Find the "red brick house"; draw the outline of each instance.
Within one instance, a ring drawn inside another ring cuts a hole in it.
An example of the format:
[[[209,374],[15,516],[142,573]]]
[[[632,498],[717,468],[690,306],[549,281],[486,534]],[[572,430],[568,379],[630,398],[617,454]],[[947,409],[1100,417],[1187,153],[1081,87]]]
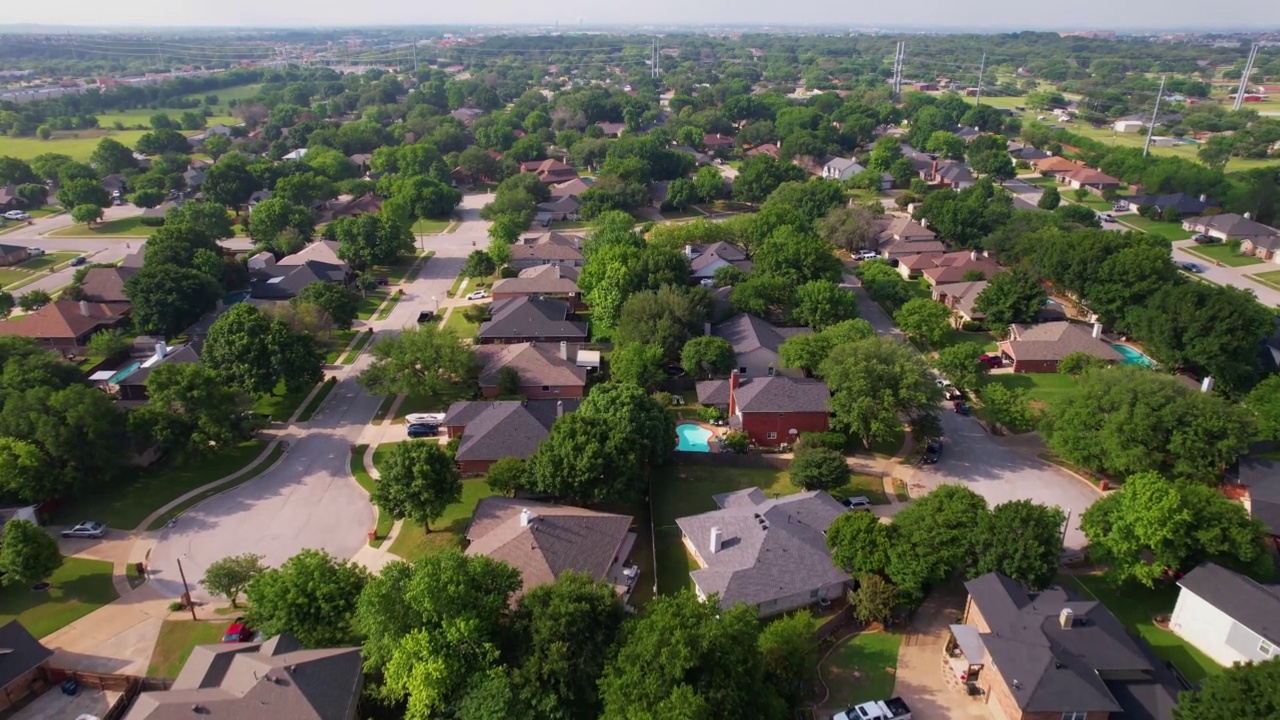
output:
[[[720,407],[728,413],[730,427],[743,431],[759,446],[775,446],[796,441],[801,432],[825,432],[830,428],[829,389],[825,384],[815,380],[795,378],[783,375],[763,377],[742,378],[735,370],[727,380],[704,381],[696,384],[699,403]]]
[[[579,178],[578,172],[571,166],[561,161],[553,159],[537,161],[532,161],[521,163],[521,172],[535,173],[541,182],[548,184],[567,182]]]
[[[510,368],[516,371],[520,379],[519,394],[530,399],[553,399],[563,397],[582,398],[585,392],[587,370],[577,366],[570,358],[574,352],[566,342],[558,344],[530,342],[507,345],[480,345],[475,348],[476,356],[483,365],[479,377],[479,385],[483,396],[491,398],[499,395],[498,381],[499,373],[503,368]]]
[[[495,461],[508,457],[528,459],[546,437],[555,421],[565,413],[574,411],[580,402],[575,397],[561,400],[546,400],[466,401],[454,403],[450,406],[442,423],[447,439],[461,438],[454,460],[461,471],[467,475],[485,474]]]
[[[1009,327],[1008,339],[998,343],[999,351],[1012,365],[1013,372],[1053,373],[1057,371],[1059,362],[1067,355],[1075,353],[1085,353],[1109,362],[1121,362],[1124,357],[1101,337],[1101,325],[1094,325],[1092,332],[1085,326],[1065,321],[1057,321],[1035,324],[1014,324]]]
[[[113,328],[125,323],[127,310],[107,304],[79,301],[59,300],[51,303],[33,312],[0,323],[0,336],[17,336],[30,338],[45,346],[70,350],[84,346],[91,335],[99,330]]]

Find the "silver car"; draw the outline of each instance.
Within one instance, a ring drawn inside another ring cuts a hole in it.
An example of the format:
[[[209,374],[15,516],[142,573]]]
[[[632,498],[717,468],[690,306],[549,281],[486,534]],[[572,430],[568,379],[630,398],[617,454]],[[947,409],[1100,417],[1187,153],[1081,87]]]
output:
[[[71,528],[66,529],[61,532],[62,538],[100,538],[104,536],[107,529],[106,525],[93,521],[85,521]]]

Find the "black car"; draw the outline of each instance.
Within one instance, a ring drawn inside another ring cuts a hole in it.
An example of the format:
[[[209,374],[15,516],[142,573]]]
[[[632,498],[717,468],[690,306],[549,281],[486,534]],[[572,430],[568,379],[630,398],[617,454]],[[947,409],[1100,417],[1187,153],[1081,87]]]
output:
[[[921,458],[921,462],[927,464],[932,464],[937,463],[943,448],[941,440],[937,439],[930,439],[927,444],[924,452]]]
[[[1193,241],[1197,244],[1205,245],[1206,244],[1215,244],[1221,241],[1217,238],[1202,233],[1193,236]]]
[[[437,437],[439,430],[438,426],[426,424],[413,424],[408,426],[407,431],[408,437],[413,438]]]
[[[78,256],[69,261],[69,266],[75,267],[84,265],[87,261],[84,256]]]
[[[430,321],[435,317],[435,312],[430,310],[423,310],[418,315],[418,323],[424,323]]]

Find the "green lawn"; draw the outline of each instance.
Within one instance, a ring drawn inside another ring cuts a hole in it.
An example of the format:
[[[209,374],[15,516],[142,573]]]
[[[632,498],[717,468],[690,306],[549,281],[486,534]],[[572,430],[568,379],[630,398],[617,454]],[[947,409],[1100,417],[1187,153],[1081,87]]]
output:
[[[36,277],[31,273],[9,268],[0,268],[0,287],[7,287],[21,282],[33,280]]]
[[[463,491],[461,501],[448,506],[442,516],[431,524],[430,532],[406,522],[390,547],[390,552],[407,560],[412,560],[449,548],[461,549],[464,545],[464,533],[479,501],[484,498],[495,495],[482,478],[463,479]],[[393,443],[384,443],[375,450],[374,460],[375,468],[384,463]]]
[[[130,147],[136,146],[137,140],[146,132],[141,130],[125,131],[95,129],[77,131],[55,132],[51,140],[43,140],[33,137],[0,136],[0,156],[10,156],[24,160],[30,160],[42,153],[58,153],[67,155],[78,161],[87,162],[103,137],[110,137]]]
[[[1108,145],[1141,148],[1145,142],[1145,133],[1118,133],[1108,126],[1096,129],[1085,123],[1074,123],[1065,126],[1068,131],[1084,137],[1088,137]],[[1198,162],[1199,144],[1181,143],[1170,147],[1151,145],[1150,152],[1155,155],[1171,155]],[[1226,172],[1242,171],[1274,164],[1274,160],[1233,158],[1227,163]]]
[[[444,328],[453,330],[460,338],[465,339],[475,338],[480,328],[480,323],[469,320],[466,316],[465,309],[472,306],[459,306],[452,309],[444,325]],[[488,303],[480,303],[481,306]]]
[[[1054,177],[1034,176],[1023,176],[1018,179],[1031,185],[1043,188],[1059,187],[1059,184]]]
[[[386,320],[394,310],[399,301],[404,297],[404,293],[400,290],[396,290],[390,294],[388,301],[384,303],[380,310],[376,314],[375,319],[379,321]]]
[[[453,221],[452,219],[445,219],[441,220],[433,219],[420,219],[412,225],[412,232],[416,234],[436,234],[443,233]]]
[[[1005,386],[1011,389],[1016,388],[1023,388],[1027,390],[1029,398],[1032,402],[1042,404],[1059,397],[1065,396],[1074,392],[1078,386],[1075,378],[1069,375],[1054,373],[1001,373],[988,375],[988,380]]]
[[[309,421],[319,409],[336,384],[337,378],[331,376],[324,381],[319,389],[307,404],[299,415],[298,422],[304,422]]]
[[[128,130],[134,129],[138,126],[142,126],[147,130],[151,129],[151,116],[160,113],[166,114],[177,124],[184,112],[194,112],[201,115],[203,108],[188,109],[170,108],[150,109],[142,108],[121,110],[97,115],[99,126],[103,128],[113,128],[115,123],[119,122]],[[220,112],[215,108],[216,114],[205,119],[206,127],[221,123],[231,125],[240,122],[229,114]],[[181,131],[185,133],[197,133],[201,131]]]
[[[1173,242],[1173,241],[1184,240],[1192,237],[1193,233],[1182,229],[1181,224],[1176,222],[1166,222],[1158,220],[1152,220],[1137,214],[1117,215],[1117,220],[1122,223]]]
[[[554,231],[561,231],[585,229],[591,227],[591,221],[554,221],[549,225],[549,230]]]
[[[226,109],[229,100],[241,101],[252,98],[260,94],[262,90],[262,83],[235,86],[184,96],[184,99],[193,99],[203,102],[206,95],[216,95],[220,101],[212,107],[216,113],[221,109]]]
[[[353,348],[342,357],[341,363],[345,365],[354,363],[355,361],[373,338],[373,333],[371,330],[363,333]]]
[[[1280,289],[1280,270],[1247,275],[1244,277],[1274,289]]]
[[[147,527],[147,531],[157,531],[163,528],[166,523],[207,499],[244,484],[256,478],[274,465],[285,452],[284,444],[279,444],[264,458],[242,475],[232,482],[208,489],[196,494],[175,506],[159,516]]]
[[[254,412],[270,416],[273,421],[283,422],[288,421],[310,392],[311,386],[292,392],[287,391],[284,382],[280,381],[271,393],[258,398],[253,407]]]
[[[1222,673],[1222,667],[1173,633],[1157,628],[1153,621],[1154,616],[1170,614],[1175,606],[1178,591],[1176,586],[1163,586],[1153,589],[1130,583],[1117,589],[1100,576],[1062,575],[1057,580],[1088,598],[1093,598],[1101,602],[1131,631],[1139,635],[1150,643],[1158,656],[1173,663],[1184,676],[1196,684],[1208,676]]]
[[[23,585],[8,585],[0,589],[0,625],[16,619],[33,635],[38,638],[46,636],[118,598],[112,582],[112,564],[105,561],[68,557],[49,579],[51,586],[47,591],[35,592]]]
[[[800,489],[792,484],[788,472],[764,468],[745,468],[708,466],[678,465],[655,478],[652,491],[652,510],[656,534],[656,559],[659,593],[670,594],[693,586],[688,573],[696,568],[693,558],[688,555],[675,522],[679,518],[715,510],[713,495],[759,486],[769,497],[797,493]],[[866,496],[875,504],[888,503],[881,477],[854,475],[849,485],[831,492],[837,499],[860,494]]]
[[[81,237],[104,236],[129,237],[148,237],[157,231],[160,227],[143,226],[140,215],[115,220],[111,220],[91,226],[81,225],[73,225],[46,233],[50,237]]]
[[[975,342],[982,346],[985,352],[994,352],[998,349],[996,336],[992,333],[987,331],[975,332],[968,332],[953,328],[949,328],[945,336],[936,349],[940,349],[968,342]]]
[[[355,480],[371,495],[374,490],[376,481],[365,468],[363,460],[369,446],[361,444],[357,446],[350,459],[350,469]],[[394,519],[389,515],[384,513],[375,506],[377,512],[376,531],[376,539],[369,544],[379,548],[394,525]]]
[[[828,656],[821,669],[823,679],[830,692],[826,705],[829,709],[844,709],[863,702],[886,699],[894,696],[895,674],[898,653],[902,638],[898,633],[881,632],[861,632],[846,640]]]
[[[18,265],[17,268],[36,272],[51,270],[58,266],[68,262],[82,254],[77,252],[53,252],[37,257],[28,260]]]
[[[195,646],[219,643],[229,623],[225,620],[213,621],[165,620],[162,624],[151,658],[147,673],[147,677],[176,678]]]
[[[358,309],[358,317],[360,320],[369,321],[373,316],[386,298],[388,293],[381,291],[378,291],[369,293],[361,299]]]
[[[344,353],[358,332],[352,328],[347,330],[334,330],[331,334],[329,344],[330,350],[326,353],[325,364],[337,364],[340,356]]]
[[[1253,256],[1243,255],[1225,243],[1210,245],[1193,245],[1181,248],[1187,252],[1205,259],[1211,262],[1216,262],[1229,267],[1237,267],[1262,264],[1263,260]]]
[[[261,454],[267,443],[261,440],[251,440],[211,456],[192,460],[182,463],[139,471],[133,479],[80,493],[57,506],[53,512],[52,525],[69,524],[89,519],[105,523],[110,527],[128,531],[133,529],[154,510],[191,490],[224,477],[246,466]]]

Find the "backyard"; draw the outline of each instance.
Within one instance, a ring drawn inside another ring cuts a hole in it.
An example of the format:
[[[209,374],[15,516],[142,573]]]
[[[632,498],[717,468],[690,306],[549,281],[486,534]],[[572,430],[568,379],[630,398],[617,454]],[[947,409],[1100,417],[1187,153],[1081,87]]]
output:
[[[1073,393],[1077,387],[1076,379],[1069,375],[1054,373],[1000,373],[988,375],[988,381],[1002,385],[1010,389],[1020,388],[1026,390],[1030,401],[1035,405],[1042,405],[1053,400]]]
[[[35,592],[23,585],[8,585],[0,589],[0,625],[16,619],[36,638],[44,637],[116,599],[117,595],[112,582],[112,564],[105,561],[68,557],[49,579],[52,587],[42,592]]]
[[[1179,246],[1182,250],[1205,259],[1213,263],[1233,267],[1240,267],[1264,263],[1262,259],[1253,256],[1240,254],[1237,249],[1228,244],[1215,244],[1213,245],[1195,245]]]
[[[162,624],[151,658],[147,673],[147,677],[176,678],[196,645],[219,644],[228,621],[165,620]]]
[[[863,631],[845,640],[821,663],[821,676],[830,693],[824,707],[832,710],[848,708],[860,703],[876,700],[883,700],[894,696],[895,671],[902,635],[880,631]]]

